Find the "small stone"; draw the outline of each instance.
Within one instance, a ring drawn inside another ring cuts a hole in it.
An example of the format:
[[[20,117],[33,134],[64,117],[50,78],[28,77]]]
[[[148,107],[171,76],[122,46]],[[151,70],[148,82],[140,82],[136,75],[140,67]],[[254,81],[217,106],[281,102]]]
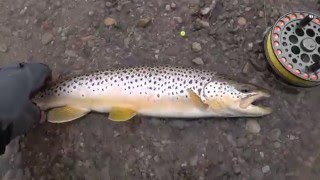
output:
[[[238,21],[237,21],[240,26],[243,26],[247,24],[247,20],[243,17],[238,18]]]
[[[138,21],[137,23],[137,27],[141,27],[144,28],[148,26],[151,22],[151,18],[149,17],[145,18],[143,18]]]
[[[209,22],[202,20],[198,18],[196,21],[196,22],[199,26],[203,28],[207,28],[211,26],[210,25]]]
[[[252,50],[253,48],[253,43],[251,41],[249,44],[248,42],[248,46],[249,50]]]
[[[255,120],[248,120],[246,124],[246,129],[248,132],[256,134],[260,132],[261,129],[259,123]]]
[[[107,26],[111,26],[116,24],[117,23],[115,19],[113,18],[108,17],[104,19],[104,24]]]
[[[202,59],[203,58],[196,57],[198,58],[193,59],[192,62],[198,65],[204,65],[204,63]]]
[[[60,35],[63,31],[63,28],[62,27],[58,27],[57,33],[58,32]]]
[[[116,131],[114,131],[114,133],[113,137],[117,137],[120,136],[120,133]]]
[[[204,16],[209,14],[211,10],[209,7],[204,7],[206,8],[202,8],[200,11],[201,15],[205,15]]]
[[[190,165],[192,166],[196,166],[198,162],[198,156],[196,155],[190,158]]]
[[[200,52],[202,49],[201,44],[197,42],[193,42],[195,43],[192,43],[192,47],[191,47],[194,52]]]
[[[281,134],[281,130],[277,128],[272,130],[271,129],[270,135],[270,139],[274,141],[280,140],[279,139],[279,138]]]
[[[165,7],[166,11],[171,11],[171,8],[169,4],[168,3]]]
[[[262,167],[262,171],[263,173],[267,173],[271,170],[270,169],[269,165],[264,166]]]
[[[153,158],[155,162],[159,162],[160,160],[159,156],[157,155],[153,157]]]
[[[173,20],[179,23],[180,25],[183,21],[181,17],[180,17],[173,17]]]
[[[247,12],[251,10],[251,7],[246,7],[245,10]]]
[[[47,32],[43,34],[41,40],[42,44],[46,45],[46,44],[50,43],[53,39],[53,34],[49,32]]]
[[[112,3],[108,1],[105,3],[106,8],[107,6],[109,9],[112,5]]]
[[[244,74],[251,74],[253,72],[253,68],[251,64],[248,62],[247,62],[244,67],[242,71]]]
[[[259,11],[259,17],[264,17],[264,12],[263,11]]]
[[[187,162],[183,162],[181,165],[181,167],[186,167],[187,166]]]
[[[279,148],[281,147],[281,143],[279,142],[274,142],[274,147],[278,149]]]
[[[3,52],[4,53],[8,51],[8,48],[6,44],[2,43],[0,45],[0,52]]]
[[[93,16],[94,15],[94,11],[89,11],[88,14],[89,16]]]
[[[171,9],[175,10],[177,6],[176,3],[172,2],[170,5]]]
[[[84,143],[82,142],[80,142],[79,145],[82,149],[84,147]]]
[[[261,158],[264,158],[265,157],[264,152],[259,152]]]
[[[20,12],[20,15],[24,15],[26,12],[28,8],[28,7],[25,6]]]

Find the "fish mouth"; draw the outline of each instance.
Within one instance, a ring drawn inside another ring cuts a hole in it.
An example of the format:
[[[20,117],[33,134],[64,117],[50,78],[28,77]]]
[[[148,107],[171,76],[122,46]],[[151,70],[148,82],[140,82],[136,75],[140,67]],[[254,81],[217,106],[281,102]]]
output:
[[[264,90],[260,90],[253,93],[242,99],[241,100],[239,105],[241,109],[248,110],[250,114],[251,113],[264,115],[269,114],[272,112],[272,109],[269,107],[261,105],[258,105],[258,101],[269,98],[271,96],[268,92]]]

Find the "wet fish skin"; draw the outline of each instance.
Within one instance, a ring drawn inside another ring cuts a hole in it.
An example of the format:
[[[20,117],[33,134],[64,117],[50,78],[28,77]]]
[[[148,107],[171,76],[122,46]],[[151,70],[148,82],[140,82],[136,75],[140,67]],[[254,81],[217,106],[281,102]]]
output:
[[[215,117],[254,117],[263,116],[271,113],[271,109],[266,107],[251,105],[256,100],[265,97],[270,97],[267,92],[249,84],[242,84],[223,77],[214,72],[192,68],[173,66],[139,66],[137,67],[121,68],[95,72],[90,74],[81,75],[58,83],[42,91],[34,98],[34,102],[44,110],[48,110],[63,107],[71,107],[73,108],[58,113],[60,117],[71,112],[74,118],[63,118],[64,120],[57,119],[57,114],[52,115],[51,122],[65,122],[77,119],[92,111],[104,113],[109,113],[109,119],[117,121],[117,116],[126,116],[121,118],[127,120],[138,114],[148,116],[172,118],[192,118]]]

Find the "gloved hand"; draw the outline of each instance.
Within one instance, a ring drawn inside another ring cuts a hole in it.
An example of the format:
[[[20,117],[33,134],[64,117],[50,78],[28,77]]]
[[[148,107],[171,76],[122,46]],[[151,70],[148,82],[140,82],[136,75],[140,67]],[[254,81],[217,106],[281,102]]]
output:
[[[20,135],[27,133],[32,127],[34,125],[40,121],[41,117],[41,110],[30,99],[45,85],[47,81],[51,79],[52,73],[49,67],[43,64],[39,63],[20,63],[18,64],[12,65],[0,68],[0,154],[4,154],[6,145],[10,143],[11,140]]]

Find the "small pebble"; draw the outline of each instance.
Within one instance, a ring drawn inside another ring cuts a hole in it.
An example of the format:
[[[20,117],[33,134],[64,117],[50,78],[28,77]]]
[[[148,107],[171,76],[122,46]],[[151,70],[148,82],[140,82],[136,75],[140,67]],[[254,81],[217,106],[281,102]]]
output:
[[[248,46],[249,50],[252,50],[253,48],[253,43],[251,41],[249,44],[248,42]]]
[[[202,20],[198,18],[196,21],[197,24],[201,27],[206,28],[210,27],[210,26],[209,22]]]
[[[264,158],[264,152],[259,152],[261,158]]]
[[[107,26],[111,26],[116,24],[117,23],[115,19],[113,18],[108,17],[104,19],[104,24]]]
[[[42,44],[46,45],[46,44],[50,43],[53,39],[53,34],[49,32],[47,32],[43,34],[41,40]]]
[[[253,72],[253,68],[251,64],[248,62],[247,62],[243,68],[242,72],[245,74],[251,74],[249,73]]]
[[[263,11],[259,11],[259,17],[264,17],[264,12]]]
[[[176,3],[172,2],[170,5],[171,9],[175,10],[177,6]]]
[[[105,3],[105,6],[109,8],[110,7],[112,6],[112,3],[108,1]]]
[[[197,42],[192,43],[192,46],[191,47],[194,52],[200,52],[202,49],[201,44]]]
[[[0,52],[3,52],[4,53],[8,51],[8,48],[6,44],[2,43],[0,45]]]
[[[173,20],[179,23],[180,25],[183,21],[181,17],[180,17],[173,17]]]
[[[204,7],[206,8],[202,8],[200,11],[201,15],[208,15],[210,13],[211,9],[208,7]]]
[[[149,17],[145,18],[143,18],[139,20],[138,19],[137,26],[137,27],[141,27],[144,28],[148,26],[151,22],[151,18]]]
[[[198,58],[193,59],[192,62],[198,65],[204,65],[204,63],[202,59],[203,58],[196,57]]]
[[[160,160],[159,156],[157,155],[153,157],[153,158],[155,162],[159,162]]]
[[[248,132],[256,134],[260,132],[261,129],[259,123],[255,120],[248,120],[246,124],[246,129]]]
[[[63,32],[63,28],[62,27],[58,27],[58,30],[57,31],[59,34]]]
[[[94,14],[94,12],[93,11],[89,11],[88,14],[89,16],[93,16]]]
[[[243,26],[247,24],[247,20],[243,17],[238,18],[238,21],[237,21],[240,26]]]
[[[169,4],[168,3],[165,7],[166,12],[167,11],[171,11],[171,8]]]
[[[251,7],[247,7],[246,6],[245,11],[247,11],[247,12],[251,10]]]
[[[262,168],[262,172],[264,173],[268,173],[270,171],[270,167],[267,165],[263,167]]]

